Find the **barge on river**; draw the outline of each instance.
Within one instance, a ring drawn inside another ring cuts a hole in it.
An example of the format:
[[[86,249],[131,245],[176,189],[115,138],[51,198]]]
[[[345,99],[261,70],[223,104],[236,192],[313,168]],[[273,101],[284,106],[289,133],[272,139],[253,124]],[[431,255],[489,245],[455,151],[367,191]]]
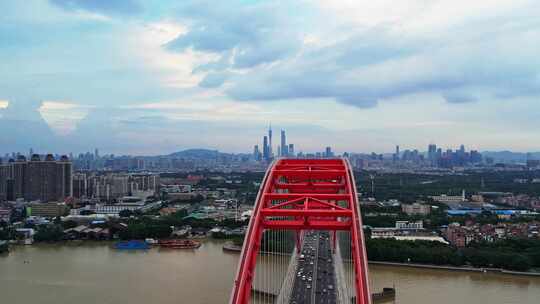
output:
[[[190,240],[186,240],[175,239],[171,240],[159,240],[157,244],[161,247],[173,249],[196,249],[200,247],[201,243],[198,241]]]

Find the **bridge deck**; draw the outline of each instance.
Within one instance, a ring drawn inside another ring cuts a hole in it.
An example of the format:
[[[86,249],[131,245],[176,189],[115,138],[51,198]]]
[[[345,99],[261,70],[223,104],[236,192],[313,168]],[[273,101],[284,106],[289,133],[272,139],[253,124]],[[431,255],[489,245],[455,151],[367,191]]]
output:
[[[335,304],[337,300],[335,287],[336,283],[329,232],[323,231],[315,232],[311,231],[305,235],[302,247],[302,251],[298,263],[290,304]]]

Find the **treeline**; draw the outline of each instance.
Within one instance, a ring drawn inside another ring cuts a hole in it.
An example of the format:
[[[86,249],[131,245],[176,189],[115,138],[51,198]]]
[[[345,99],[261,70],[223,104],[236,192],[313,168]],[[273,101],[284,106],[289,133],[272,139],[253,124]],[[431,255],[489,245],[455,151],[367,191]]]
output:
[[[527,194],[533,196],[540,196],[540,183],[526,183],[524,184],[514,183],[514,179],[526,179],[531,180],[535,178],[540,178],[540,171],[515,172],[485,172],[481,173],[473,172],[467,172],[463,175],[450,175],[438,176],[403,173],[395,173],[374,174],[373,172],[363,171],[355,172],[357,184],[359,191],[371,196],[371,179],[370,175],[373,175],[375,187],[375,197],[380,200],[393,199],[397,199],[407,202],[411,202],[436,194],[447,194],[460,195],[463,189],[468,193],[475,193],[481,191],[496,191]]]
[[[370,239],[366,241],[368,260],[404,263],[415,263],[436,265],[457,266],[468,266],[488,268],[499,268],[517,271],[527,271],[533,268],[540,268],[540,241],[524,240],[508,240],[489,244],[485,243],[472,245],[466,248],[460,249],[438,242],[426,241],[400,241],[393,239]]]
[[[218,226],[233,229],[247,225],[249,221],[236,221],[232,219],[227,219],[223,221],[218,221],[211,219],[206,219],[186,218],[187,212],[183,210],[167,216],[157,218],[150,216],[144,216],[128,218],[121,220],[116,220],[105,223],[91,226],[93,227],[108,228],[111,235],[117,234],[122,240],[153,238],[166,238],[170,236],[172,232],[172,227],[179,227],[188,225],[195,229],[200,228],[209,230]],[[62,222],[58,217],[51,223],[46,225],[30,226],[27,228],[36,228],[36,233],[33,239],[38,242],[55,242],[65,240],[64,230],[76,227],[77,223],[73,221],[66,221]],[[14,231],[6,228],[7,229],[0,229],[0,239],[13,239],[17,237]],[[123,222],[127,224],[127,228],[122,229],[118,224]]]
[[[159,218],[146,217],[132,218],[128,220],[127,225],[128,225],[127,229],[119,232],[119,237],[122,239],[133,239],[156,238],[167,238],[172,232],[171,226],[179,227],[188,225],[196,229],[200,228],[209,230],[217,226],[231,229],[235,229],[247,225],[248,221],[236,221],[232,219],[227,219],[223,221],[218,221],[211,219],[207,219],[185,218],[188,212],[182,211],[177,212],[177,213]],[[220,237],[220,235],[216,235],[216,237]]]

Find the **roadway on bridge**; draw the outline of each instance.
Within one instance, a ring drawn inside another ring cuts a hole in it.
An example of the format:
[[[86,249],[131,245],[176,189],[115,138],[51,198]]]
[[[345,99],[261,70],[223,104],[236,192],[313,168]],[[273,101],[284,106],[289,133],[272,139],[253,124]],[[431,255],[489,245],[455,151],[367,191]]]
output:
[[[292,293],[291,304],[335,304],[337,300],[335,288],[335,282],[336,282],[329,233],[325,231],[319,232],[310,231],[306,233],[302,246],[302,251],[299,259]]]

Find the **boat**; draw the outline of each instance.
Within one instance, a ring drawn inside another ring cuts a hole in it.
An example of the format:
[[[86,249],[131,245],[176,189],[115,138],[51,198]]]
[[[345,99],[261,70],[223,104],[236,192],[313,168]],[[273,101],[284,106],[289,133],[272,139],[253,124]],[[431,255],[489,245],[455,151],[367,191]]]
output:
[[[396,291],[395,287],[393,288],[383,288],[383,291],[379,293],[373,293],[372,296],[373,303],[379,303],[386,302],[391,300],[395,300],[396,295]]]
[[[114,245],[116,249],[125,250],[142,250],[149,249],[150,245],[147,243],[143,241],[135,240],[131,240],[129,241],[118,242]]]
[[[146,237],[145,242],[149,244],[154,245],[158,243],[158,241],[152,238],[147,238]]]
[[[200,247],[201,243],[197,241],[191,240],[187,240],[174,239],[170,240],[160,240],[158,241],[158,245],[165,248],[178,249],[196,249]]]
[[[227,242],[227,243],[223,245],[222,249],[223,251],[236,252],[241,252],[242,250],[242,246],[238,246],[234,244],[231,242]]]

